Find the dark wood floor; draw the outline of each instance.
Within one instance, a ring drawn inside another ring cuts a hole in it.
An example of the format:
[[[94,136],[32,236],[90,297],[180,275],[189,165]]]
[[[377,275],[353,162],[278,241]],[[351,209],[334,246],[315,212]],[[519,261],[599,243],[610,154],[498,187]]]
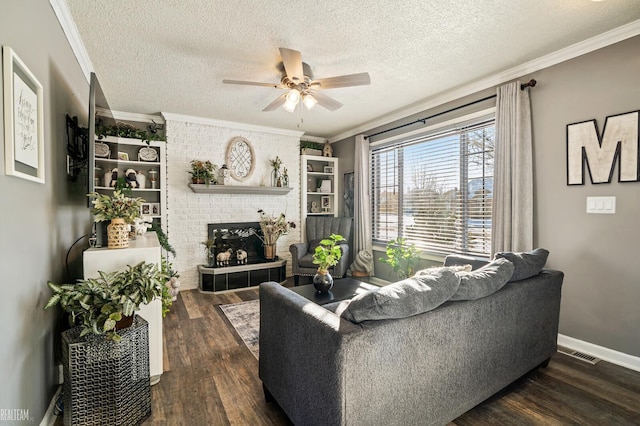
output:
[[[196,290],[182,291],[164,321],[164,373],[160,382],[152,388],[152,415],[143,425],[290,425],[285,414],[274,404],[265,403],[258,374],[258,362],[246,347],[217,305],[257,299],[257,289],[243,291],[215,295],[201,293]],[[555,354],[548,368],[536,370],[485,402],[463,415],[450,424],[459,426],[470,425],[640,425],[640,374],[602,361],[594,366],[561,354]]]

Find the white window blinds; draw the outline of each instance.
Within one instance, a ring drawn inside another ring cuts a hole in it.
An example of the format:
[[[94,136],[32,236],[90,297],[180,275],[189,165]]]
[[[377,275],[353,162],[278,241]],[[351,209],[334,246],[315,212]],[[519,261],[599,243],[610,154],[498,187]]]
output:
[[[484,120],[451,130],[423,135],[389,145],[373,148],[371,152],[372,178],[372,234],[374,243],[385,245],[389,240],[402,237],[426,252],[442,255],[457,253],[489,258],[490,254],[495,119]]]

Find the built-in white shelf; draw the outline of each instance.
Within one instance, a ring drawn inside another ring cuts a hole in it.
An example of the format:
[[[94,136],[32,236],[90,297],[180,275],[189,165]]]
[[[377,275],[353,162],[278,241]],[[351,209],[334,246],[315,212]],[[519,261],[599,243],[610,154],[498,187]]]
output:
[[[289,187],[278,187],[256,186],[217,185],[195,184],[188,184],[192,191],[196,193],[223,194],[251,194],[274,195],[286,195],[293,189]]]

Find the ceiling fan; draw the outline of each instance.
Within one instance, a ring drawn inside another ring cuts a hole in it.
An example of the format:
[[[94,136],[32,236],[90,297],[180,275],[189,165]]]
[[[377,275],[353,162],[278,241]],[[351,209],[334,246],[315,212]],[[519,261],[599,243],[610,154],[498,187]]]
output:
[[[370,76],[366,72],[319,79],[314,79],[310,66],[302,61],[300,52],[292,49],[284,48],[278,48],[283,62],[277,64],[283,76],[279,84],[224,79],[222,83],[232,84],[270,87],[287,91],[265,107],[262,111],[272,111],[281,106],[289,112],[293,112],[301,101],[308,110],[317,104],[331,111],[339,109],[343,104],[324,94],[319,90],[365,85],[370,85]]]

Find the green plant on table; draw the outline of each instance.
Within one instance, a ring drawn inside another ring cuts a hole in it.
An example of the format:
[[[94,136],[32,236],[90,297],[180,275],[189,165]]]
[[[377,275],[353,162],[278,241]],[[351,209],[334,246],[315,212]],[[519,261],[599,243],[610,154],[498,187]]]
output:
[[[108,273],[99,271],[99,277],[81,280],[74,284],[58,284],[47,282],[53,294],[46,304],[45,309],[58,305],[70,315],[69,319],[71,325],[78,325],[82,328],[80,335],[94,334],[99,335],[105,334],[108,340],[118,341],[122,338],[116,333],[116,323],[126,317],[132,316],[141,305],[150,303],[157,297],[162,297],[166,277],[154,263],[142,262],[134,266],[127,266],[127,270]]]
[[[329,268],[334,266],[338,263],[342,256],[342,252],[338,244],[339,243],[346,240],[344,237],[338,234],[331,234],[329,238],[322,239],[319,244],[315,249],[313,256],[313,263],[318,265],[318,273],[325,274],[327,273]]]
[[[379,259],[382,263],[386,263],[392,267],[394,272],[398,274],[399,279],[404,279],[413,275],[415,265],[420,258],[421,251],[416,248],[414,244],[407,244],[405,238],[399,238],[394,240],[389,241],[386,247],[386,258],[381,258]]]

